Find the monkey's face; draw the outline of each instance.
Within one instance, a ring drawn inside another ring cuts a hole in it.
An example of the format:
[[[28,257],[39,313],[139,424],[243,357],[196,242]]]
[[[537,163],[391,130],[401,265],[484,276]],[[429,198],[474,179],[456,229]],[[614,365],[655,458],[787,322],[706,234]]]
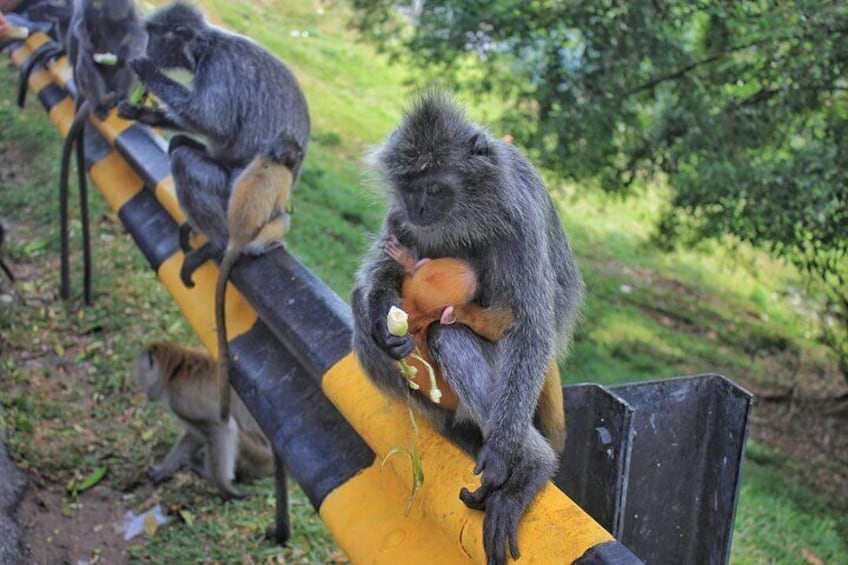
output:
[[[143,53],[146,41],[146,35],[140,19],[136,14],[132,0],[111,0],[107,2],[100,0],[93,0],[86,5],[81,24],[85,30],[79,30],[77,34],[86,49],[93,54],[98,53],[110,53],[116,55],[120,65],[125,65],[131,59]]]
[[[157,400],[161,395],[163,391],[163,381],[155,356],[150,348],[141,352],[136,359],[134,374],[136,382],[141,390],[143,390],[151,401]]]
[[[427,227],[447,220],[453,208],[459,186],[459,179],[449,171],[426,171],[421,176],[409,176],[397,182],[397,191],[402,201],[410,223],[418,227]]]
[[[165,7],[151,15],[146,22],[145,27],[148,35],[147,54],[159,67],[167,69],[182,68],[193,71],[200,46],[199,35],[203,33],[205,24],[202,14],[190,5],[181,3],[175,3]]]

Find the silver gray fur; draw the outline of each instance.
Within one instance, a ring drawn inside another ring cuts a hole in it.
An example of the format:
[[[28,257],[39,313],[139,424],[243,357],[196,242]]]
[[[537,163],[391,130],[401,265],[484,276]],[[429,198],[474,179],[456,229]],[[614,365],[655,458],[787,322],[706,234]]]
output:
[[[87,304],[92,303],[91,280],[91,259],[84,149],[84,125],[91,113],[103,119],[112,107],[128,96],[135,83],[135,76],[128,64],[129,60],[143,53],[146,42],[146,35],[133,0],[77,0],[71,4],[71,13],[65,43],[77,90],[76,112],[63,145],[60,175],[60,199],[61,277],[60,292],[63,299],[70,299],[70,281],[68,231],[68,179],[70,172],[70,154],[76,144],[84,261],[84,297]],[[110,54],[117,57],[116,64],[100,64],[94,58],[96,54]]]
[[[172,140],[169,151],[178,200],[192,228],[205,234],[211,243],[188,259],[183,272],[183,281],[191,287],[190,273],[196,266],[226,247],[226,210],[232,183],[240,171],[259,151],[263,143],[282,135],[293,137],[305,155],[310,135],[310,121],[307,103],[296,79],[286,65],[247,37],[232,33],[207,23],[199,9],[178,0],[154,12],[145,22],[149,37],[146,56],[133,60],[132,65],[142,82],[165,106],[155,109],[122,104],[118,112],[125,118],[202,136],[206,142],[205,146],[184,136],[177,136]],[[193,75],[191,88],[187,88],[162,73],[169,69],[186,69]],[[293,170],[297,179],[302,162],[298,162]]]
[[[514,147],[497,139],[467,119],[449,96],[431,90],[416,101],[402,123],[374,155],[377,171],[389,189],[390,206],[379,238],[372,245],[359,272],[351,300],[354,317],[353,347],[368,375],[383,390],[400,399],[410,399],[442,432],[475,452],[478,470],[482,470],[482,486],[477,492],[462,491],[461,497],[469,507],[484,510],[484,544],[489,564],[505,563],[508,542],[515,559],[518,550],[515,538],[520,517],[535,495],[556,470],[557,455],[533,425],[534,412],[549,361],[568,347],[585,286],[545,185],[528,160]],[[415,348],[411,337],[397,338],[388,334],[385,317],[391,305],[400,305],[399,292],[404,273],[400,265],[384,253],[383,245],[391,235],[424,258],[455,257],[471,262],[480,278],[476,302],[484,306],[510,305],[516,322],[497,343],[488,342],[461,325],[432,325],[428,339],[429,351],[447,375],[461,402],[455,415],[410,392],[395,363]]]

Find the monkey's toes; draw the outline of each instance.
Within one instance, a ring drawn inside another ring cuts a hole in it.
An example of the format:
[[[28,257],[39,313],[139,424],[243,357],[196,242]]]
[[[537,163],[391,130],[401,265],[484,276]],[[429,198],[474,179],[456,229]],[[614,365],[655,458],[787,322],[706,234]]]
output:
[[[482,486],[473,492],[463,486],[460,492],[460,498],[465,505],[470,509],[482,511],[485,510],[485,501],[490,489],[486,486]]]

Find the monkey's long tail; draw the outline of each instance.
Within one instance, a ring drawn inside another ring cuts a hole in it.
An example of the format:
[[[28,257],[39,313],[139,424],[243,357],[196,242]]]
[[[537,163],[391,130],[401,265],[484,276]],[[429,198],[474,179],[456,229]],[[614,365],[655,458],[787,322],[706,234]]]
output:
[[[87,101],[83,101],[78,108],[63,144],[61,162],[59,192],[60,206],[60,259],[61,263],[60,286],[60,296],[64,301],[70,298],[69,242],[68,213],[68,189],[70,170],[70,160],[71,152],[89,114],[89,105]]]
[[[0,259],[0,266],[6,275],[8,277],[10,282],[14,283],[15,282],[15,278],[12,272],[8,266],[1,257]]]
[[[225,306],[226,290],[232,268],[242,252],[241,251],[229,245],[220,264],[215,296],[216,322],[218,342],[218,378],[220,410],[221,421],[225,422],[229,420],[230,414],[230,383],[229,379],[230,363],[229,345],[227,334]]]
[[[542,434],[546,437],[557,454],[561,454],[564,450],[566,437],[566,427],[562,389],[558,365],[555,359],[550,362],[541,394],[539,400],[538,408],[539,414],[539,423]]]

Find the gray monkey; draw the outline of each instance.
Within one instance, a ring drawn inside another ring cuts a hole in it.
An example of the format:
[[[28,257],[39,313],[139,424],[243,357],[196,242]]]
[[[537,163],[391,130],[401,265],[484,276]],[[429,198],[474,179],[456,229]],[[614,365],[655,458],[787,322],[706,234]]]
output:
[[[14,275],[11,270],[5,262],[3,258],[3,244],[4,246],[6,228],[2,222],[0,222],[0,269],[2,269],[8,278],[10,282],[14,283],[15,279]]]
[[[185,284],[192,287],[191,272],[205,260],[221,253],[226,245],[226,204],[233,181],[258,151],[262,144],[282,134],[290,136],[305,152],[310,137],[310,120],[306,100],[292,72],[270,53],[249,39],[208,24],[199,9],[179,0],[154,12],[145,22],[149,37],[146,55],[131,62],[142,83],[164,104],[160,108],[151,108],[122,104],[118,111],[124,118],[202,136],[206,139],[206,145],[183,135],[175,136],[168,146],[178,199],[192,229],[199,231],[212,219],[222,232],[206,233],[210,243],[187,255],[181,274]],[[187,88],[163,74],[166,69],[186,69],[192,74],[192,89]],[[183,249],[188,250],[187,229],[180,232]],[[294,168],[295,179],[302,165],[300,161]]]
[[[77,89],[76,112],[63,146],[60,177],[61,286],[60,292],[63,299],[70,298],[70,283],[68,231],[68,188],[71,151],[76,148],[84,259],[84,296],[86,304],[91,304],[91,259],[87,188],[84,151],[84,124],[92,113],[102,118],[121,100],[127,97],[135,82],[134,74],[128,65],[129,60],[143,53],[146,37],[134,0],[77,0],[73,3],[66,43],[67,51]]]
[[[520,556],[516,540],[519,521],[529,503],[556,469],[557,455],[534,425],[534,415],[549,362],[567,347],[582,299],[584,284],[553,204],[539,175],[520,152],[469,121],[447,95],[431,90],[415,102],[400,126],[375,153],[375,165],[389,189],[389,209],[379,238],[370,249],[358,274],[351,301],[354,317],[353,347],[368,375],[379,387],[398,398],[409,399],[446,435],[476,455],[476,473],[482,473],[481,487],[473,492],[463,489],[459,496],[470,508],[484,510],[484,545],[489,564],[505,564],[507,544],[514,559]],[[429,351],[459,398],[459,406],[454,413],[428,401],[422,394],[410,393],[395,363],[413,351],[415,344],[411,336],[395,337],[388,332],[386,316],[391,306],[399,306],[404,269],[382,249],[392,237],[424,258],[454,257],[470,262],[479,277],[475,301],[484,307],[509,306],[515,321],[498,342],[489,342],[461,324],[430,326],[427,341]]]

